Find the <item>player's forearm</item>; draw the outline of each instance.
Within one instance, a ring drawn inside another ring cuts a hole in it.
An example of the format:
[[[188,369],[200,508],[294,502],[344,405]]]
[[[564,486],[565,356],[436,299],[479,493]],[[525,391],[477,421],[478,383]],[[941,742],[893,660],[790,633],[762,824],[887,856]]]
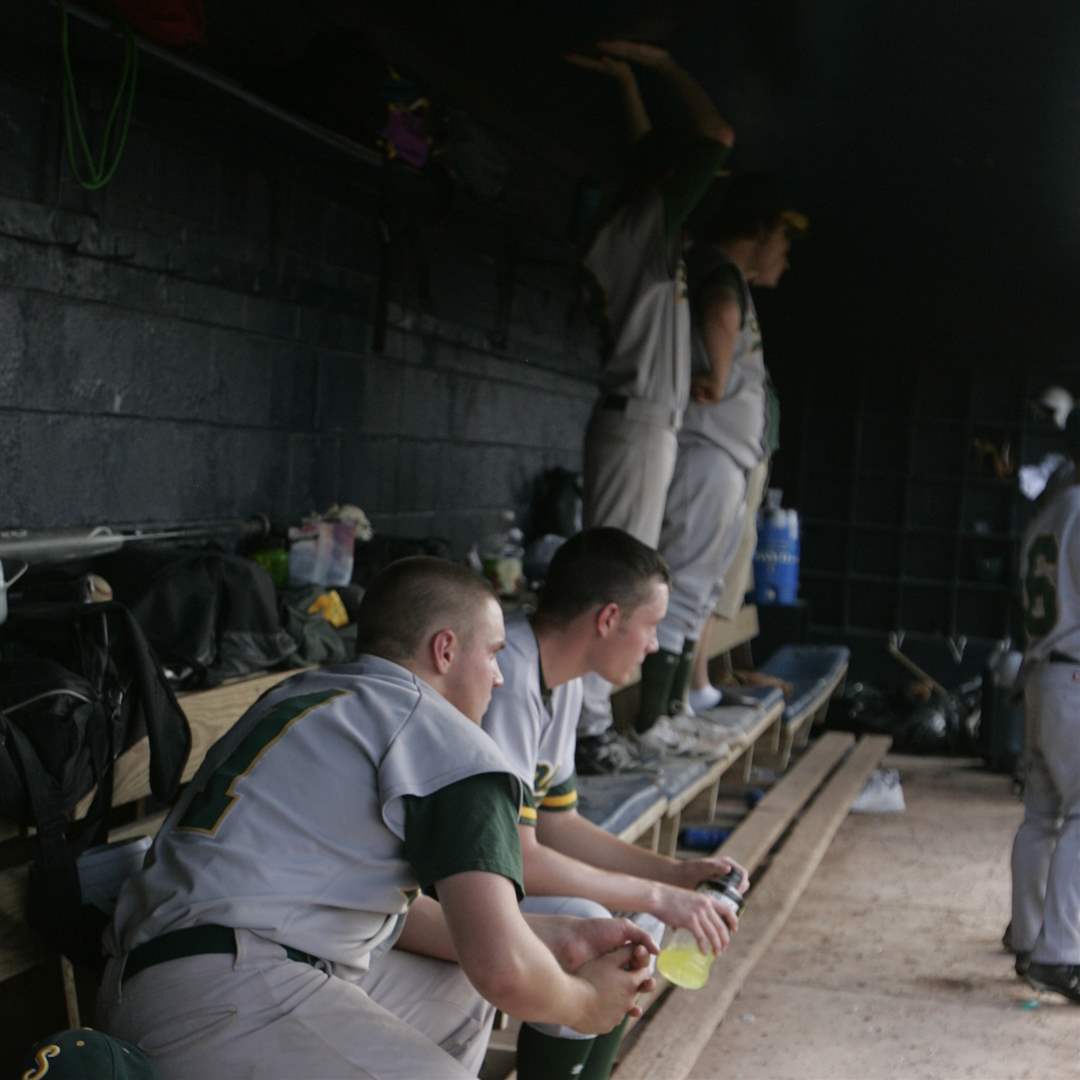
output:
[[[702,327],[702,334],[710,366],[709,371],[699,376],[703,381],[707,381],[715,400],[720,400],[725,393],[732,366],[734,343],[732,336],[727,326],[714,320],[707,320]]]
[[[695,133],[715,140],[729,147],[734,146],[735,130],[721,115],[715,104],[700,83],[666,53],[651,66],[664,78],[682,101],[692,129]]]
[[[649,132],[652,126],[636,77],[628,65],[625,76],[620,77],[619,82],[628,135],[631,142],[635,142]]]
[[[543,844],[538,844],[524,852],[524,871],[526,891],[531,895],[558,896],[575,896],[591,900],[615,911],[655,911],[659,901],[655,883],[642,877],[609,869],[603,869],[567,855]]]
[[[619,839],[576,813],[555,814],[542,812],[537,832],[539,841],[556,852],[597,869],[653,880],[669,882],[676,860]]]
[[[592,988],[580,978],[564,972],[553,954],[531,929],[521,914],[512,883],[505,878],[481,872],[465,872],[437,882],[443,916],[462,970],[481,995],[501,1009],[527,1021],[575,1025],[587,1013],[592,1002]]]

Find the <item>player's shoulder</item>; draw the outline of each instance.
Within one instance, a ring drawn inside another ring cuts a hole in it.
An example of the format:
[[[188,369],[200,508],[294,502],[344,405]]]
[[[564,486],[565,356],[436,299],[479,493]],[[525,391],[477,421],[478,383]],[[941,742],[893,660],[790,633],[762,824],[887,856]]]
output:
[[[409,670],[389,660],[365,654],[348,663],[301,671],[274,687],[259,699],[252,711],[263,712],[291,699],[320,700],[319,705],[325,710],[347,712],[358,707],[366,714],[376,713],[382,715],[398,714],[406,716],[416,710],[427,697],[443,703],[443,699]]]

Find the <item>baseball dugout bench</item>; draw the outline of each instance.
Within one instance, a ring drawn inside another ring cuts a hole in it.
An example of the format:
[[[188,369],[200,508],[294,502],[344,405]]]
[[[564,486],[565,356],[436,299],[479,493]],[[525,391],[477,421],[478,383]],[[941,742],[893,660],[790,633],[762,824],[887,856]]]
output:
[[[777,768],[781,771],[786,769],[794,746],[805,746],[813,725],[823,721],[832,697],[842,689],[847,674],[850,652],[846,646],[797,644],[782,646],[761,666],[760,671],[791,683],[795,687],[783,711],[783,720],[776,757]]]

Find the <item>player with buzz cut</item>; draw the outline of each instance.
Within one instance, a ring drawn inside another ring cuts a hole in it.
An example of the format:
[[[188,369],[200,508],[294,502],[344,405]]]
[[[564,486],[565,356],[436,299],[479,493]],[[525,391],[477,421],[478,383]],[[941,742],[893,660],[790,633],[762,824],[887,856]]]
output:
[[[494,1006],[534,1022],[570,1024],[600,1035],[636,1013],[635,994],[652,986],[648,968],[652,939],[627,920],[524,917],[519,908],[523,879],[517,825],[523,786],[479,722],[501,678],[497,658],[505,640],[501,611],[488,585],[465,568],[439,559],[415,558],[392,564],[370,585],[357,616],[360,657],[352,664],[298,674],[265,694],[214,747],[162,827],[143,870],[125,884],[106,935],[107,964],[98,1002],[103,1028],[142,1047],[165,1080],[246,1076],[268,1080],[316,1077],[432,1080],[475,1075],[486,1047]]]
[[[1013,843],[1011,945],[1016,954],[1016,969],[1034,988],[1057,992],[1080,1005],[1080,690],[1080,481],[1075,480],[1038,511],[1025,533],[1021,553],[1020,573],[1027,644],[1023,667],[1027,753],[1024,795],[1024,818]],[[1064,448],[1074,463],[1080,463],[1080,409],[1072,410],[1064,427]]]
[[[507,647],[499,659],[505,683],[494,691],[482,724],[507,757],[526,790],[519,821],[527,897],[522,906],[528,911],[603,916],[611,910],[646,913],[658,938],[664,924],[693,931],[703,952],[723,951],[737,923],[732,913],[695,889],[699,882],[725,874],[734,864],[726,858],[674,859],[621,841],[576,812],[575,731],[581,702],[583,675],[595,671],[616,686],[627,682],[646,655],[657,649],[656,630],[667,607],[669,576],[664,562],[655,551],[620,529],[602,527],[585,530],[564,543],[554,556],[534,616],[515,615],[507,621]],[[519,1033],[517,1067],[520,1080],[557,1076],[577,1080],[604,1080],[610,1073],[623,1027],[597,1039],[570,1024],[524,1023]]]

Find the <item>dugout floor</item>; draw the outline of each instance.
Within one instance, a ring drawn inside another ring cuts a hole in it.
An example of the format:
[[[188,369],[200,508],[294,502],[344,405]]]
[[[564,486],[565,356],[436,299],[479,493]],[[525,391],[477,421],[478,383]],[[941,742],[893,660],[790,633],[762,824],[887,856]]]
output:
[[[884,763],[901,769],[908,811],[900,815],[849,815],[785,927],[755,970],[700,1060],[695,1076],[728,1080],[947,1080],[970,1077],[986,1080],[1080,1076],[1080,1009],[1052,995],[1037,995],[1016,977],[999,941],[1009,910],[1009,849],[1022,810],[1007,778],[987,772],[973,762],[892,755]]]

